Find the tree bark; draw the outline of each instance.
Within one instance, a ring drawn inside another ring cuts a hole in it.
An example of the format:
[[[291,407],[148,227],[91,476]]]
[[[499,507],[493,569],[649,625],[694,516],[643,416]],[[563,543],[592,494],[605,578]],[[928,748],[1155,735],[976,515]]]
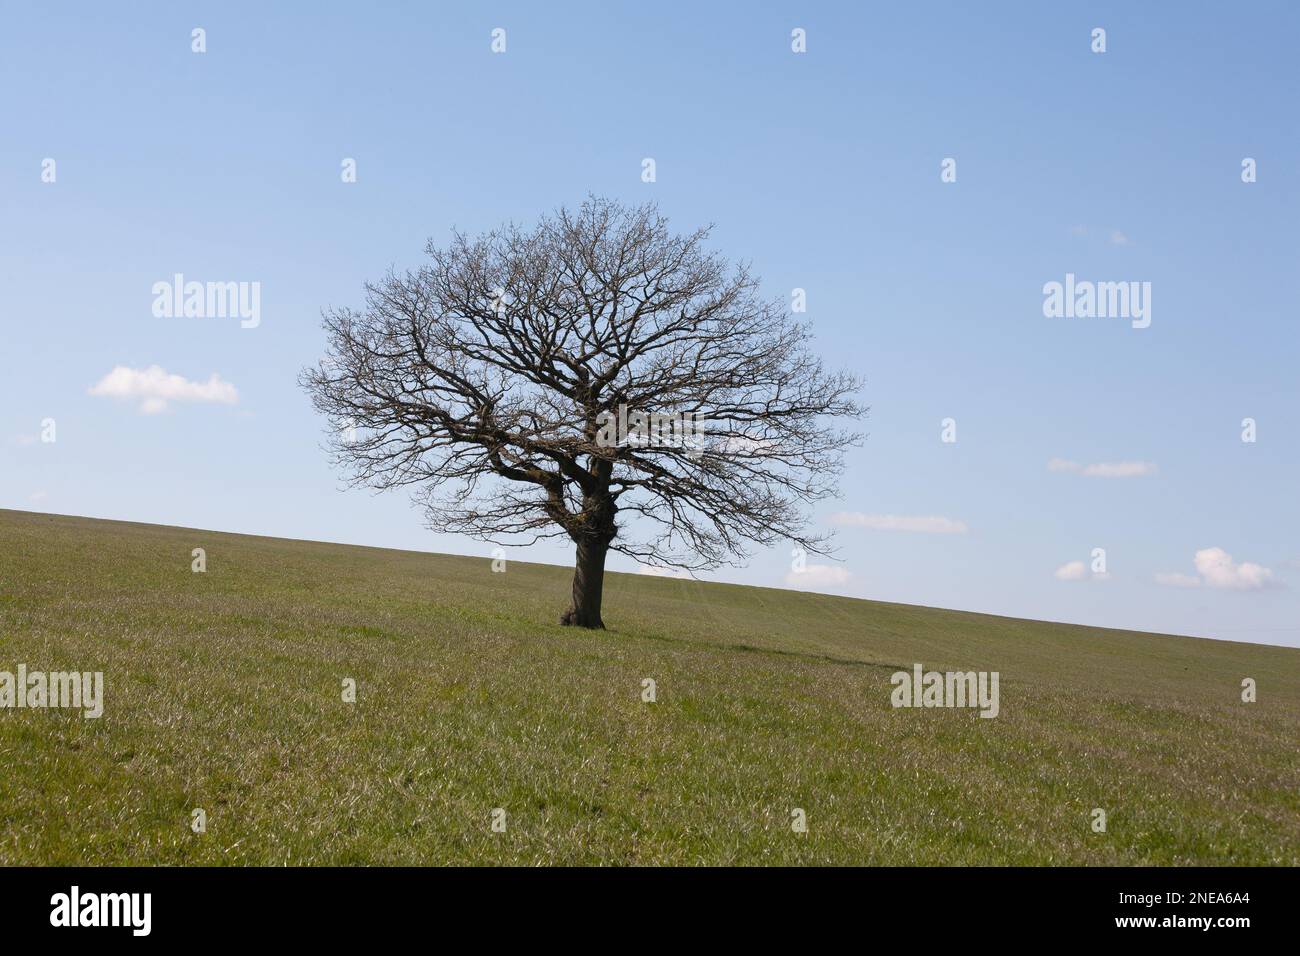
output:
[[[571,605],[561,618],[561,625],[585,627],[595,629],[604,629],[601,613],[604,568],[610,540],[602,538],[591,537],[579,540],[577,546]]]

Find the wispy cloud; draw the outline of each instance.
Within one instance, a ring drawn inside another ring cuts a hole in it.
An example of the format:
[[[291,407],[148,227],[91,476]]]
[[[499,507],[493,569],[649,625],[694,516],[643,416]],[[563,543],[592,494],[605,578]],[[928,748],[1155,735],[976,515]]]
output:
[[[1151,476],[1158,473],[1158,466],[1153,462],[1132,461],[1083,464],[1063,458],[1052,458],[1046,463],[1050,472],[1080,474],[1088,477],[1121,478]]]
[[[1107,242],[1112,245],[1119,246],[1128,246],[1133,244],[1133,240],[1123,231],[1118,229],[1112,229],[1107,236]],[[1070,235],[1076,238],[1088,238],[1091,232],[1090,228],[1083,223],[1070,227]]]
[[[1054,576],[1059,580],[1068,581],[1081,580],[1086,577],[1086,566],[1084,562],[1075,560],[1067,563],[1056,569]]]
[[[934,534],[965,534],[969,530],[965,522],[940,516],[906,516],[887,514],[868,514],[860,512],[838,512],[831,515],[829,519],[831,523],[839,526],[860,527],[876,530],[897,531]]]
[[[848,582],[853,574],[843,567],[815,564],[805,565],[802,570],[788,572],[784,579],[787,586],[804,590],[816,590],[822,588],[839,586]]]
[[[145,414],[157,414],[167,409],[170,402],[234,404],[238,402],[237,389],[214,372],[206,382],[190,381],[177,374],[170,374],[156,364],[146,369],[134,369],[123,366],[117,366],[89,390],[89,395],[141,401],[140,411]]]
[[[1081,581],[1086,580],[1099,582],[1109,580],[1110,576],[1107,572],[1094,570],[1090,571],[1084,561],[1076,560],[1062,565],[1054,571],[1054,577],[1062,581]]]
[[[685,569],[676,569],[656,566],[642,565],[638,565],[637,573],[642,575],[675,578],[688,579],[692,576]]]
[[[1190,575],[1179,573],[1157,573],[1156,580],[1161,584],[1179,587],[1205,587],[1215,589],[1242,590],[1261,590],[1279,585],[1272,570],[1252,562],[1235,562],[1229,554],[1221,548],[1213,547],[1196,551],[1194,565],[1198,574]]]

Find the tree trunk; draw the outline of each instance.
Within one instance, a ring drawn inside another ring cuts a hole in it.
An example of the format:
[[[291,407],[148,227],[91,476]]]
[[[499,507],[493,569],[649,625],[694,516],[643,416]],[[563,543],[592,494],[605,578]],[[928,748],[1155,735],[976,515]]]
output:
[[[584,538],[577,543],[571,605],[561,618],[560,624],[597,629],[604,629],[601,613],[604,570],[609,541],[602,538]]]

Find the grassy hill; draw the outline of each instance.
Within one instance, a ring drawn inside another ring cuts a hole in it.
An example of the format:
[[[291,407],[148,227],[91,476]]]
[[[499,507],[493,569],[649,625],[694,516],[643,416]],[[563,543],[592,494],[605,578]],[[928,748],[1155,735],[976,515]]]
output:
[[[104,671],[105,715],[96,721],[65,710],[0,710],[0,864],[606,863],[621,864],[1300,864],[1300,650],[1060,625],[768,589],[615,574],[606,582],[605,633],[578,632],[555,624],[569,587],[568,569],[511,562],[505,574],[492,574],[487,560],[273,539],[0,510],[0,669]],[[891,708],[889,676],[920,661],[926,668],[1000,671],[1001,715],[981,720],[975,710]],[[1257,679],[1259,703],[1241,703],[1240,681]],[[194,547],[207,549],[207,573],[190,572]],[[1107,810],[1107,833],[1091,832],[1091,809]],[[190,831],[192,809],[207,811],[207,833]],[[657,702],[641,702],[642,678],[657,682]],[[806,811],[807,833],[791,831],[791,809]],[[506,832],[489,828],[493,808],[506,809]],[[343,679],[357,681],[357,703],[342,702]]]

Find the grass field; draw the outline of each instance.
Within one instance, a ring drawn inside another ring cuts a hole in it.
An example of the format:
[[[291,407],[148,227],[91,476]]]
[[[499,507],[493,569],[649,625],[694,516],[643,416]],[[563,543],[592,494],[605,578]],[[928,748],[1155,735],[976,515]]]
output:
[[[1300,650],[1077,627],[775,590],[616,574],[606,581],[605,633],[579,632],[555,624],[570,585],[568,569],[517,563],[494,575],[487,560],[272,539],[0,510],[0,669],[104,671],[106,704],[98,721],[67,710],[0,709],[0,864],[1300,864]],[[1000,671],[1000,716],[982,720],[973,709],[892,709],[890,675],[919,661],[927,668]],[[1259,702],[1241,702],[1241,679],[1257,679]],[[206,548],[207,573],[191,573],[191,549]],[[1091,831],[1092,808],[1107,811],[1107,832]],[[192,809],[206,810],[207,832],[191,832]],[[642,678],[656,681],[657,701],[641,702]],[[806,811],[807,833],[792,831],[791,809]],[[357,702],[342,702],[343,678],[357,681]],[[490,829],[493,808],[506,810],[506,832]]]

